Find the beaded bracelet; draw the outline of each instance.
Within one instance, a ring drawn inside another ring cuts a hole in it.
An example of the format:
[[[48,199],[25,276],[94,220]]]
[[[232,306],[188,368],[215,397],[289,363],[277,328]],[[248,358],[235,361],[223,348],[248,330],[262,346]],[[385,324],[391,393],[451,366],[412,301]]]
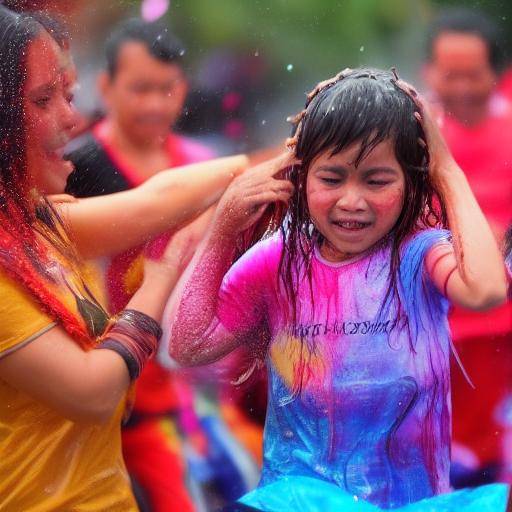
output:
[[[115,321],[105,335],[104,340],[97,348],[100,349],[109,349],[114,351],[122,357],[127,366],[130,378],[133,382],[138,377],[147,361],[155,352],[162,334],[162,330],[158,322],[149,316],[139,311],[127,309],[121,312],[115,317]]]

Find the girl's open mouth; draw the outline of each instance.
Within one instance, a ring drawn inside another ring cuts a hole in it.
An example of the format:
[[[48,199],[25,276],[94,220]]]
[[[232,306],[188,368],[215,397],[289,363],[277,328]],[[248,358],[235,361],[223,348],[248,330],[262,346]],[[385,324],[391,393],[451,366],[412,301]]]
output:
[[[333,224],[345,230],[354,231],[358,231],[366,228],[370,226],[372,224],[368,222],[352,221],[334,221]]]

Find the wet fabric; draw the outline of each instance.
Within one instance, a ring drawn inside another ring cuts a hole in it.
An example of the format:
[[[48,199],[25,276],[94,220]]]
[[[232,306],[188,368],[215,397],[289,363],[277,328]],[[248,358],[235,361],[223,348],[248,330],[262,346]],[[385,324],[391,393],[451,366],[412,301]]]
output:
[[[5,512],[63,510],[90,511],[102,510],[135,511],[136,507],[130,490],[128,478],[121,454],[120,426],[125,406],[124,400],[120,403],[115,413],[106,424],[98,425],[78,423],[66,419],[53,410],[0,379],[0,509]],[[90,331],[100,330],[108,318],[100,300],[101,292],[92,272],[85,268],[75,268],[49,247],[52,255],[51,264],[45,271],[50,278],[46,285]],[[19,286],[2,273],[0,277],[0,358],[22,347],[55,325],[54,320],[42,312],[39,305]]]
[[[329,483],[306,477],[293,477],[284,478],[261,488],[245,496],[240,502],[265,512],[319,512],[333,511],[354,512],[377,512],[383,509],[364,501],[341,490],[337,487]],[[472,489],[468,489],[451,493],[444,494],[395,509],[400,512],[452,512],[456,511],[473,512],[505,512],[509,493],[509,486],[502,484],[495,484]]]
[[[306,276],[300,278],[297,321],[290,324],[290,306],[276,277],[283,243],[278,235],[259,243],[239,260],[226,275],[219,296],[217,315],[222,324],[232,333],[246,333],[267,328],[270,341],[267,359],[269,375],[269,401],[264,434],[264,460],[260,489],[286,477],[302,476],[330,483],[360,499],[385,508],[397,507],[448,491],[450,431],[449,367],[450,341],[447,322],[448,303],[431,282],[423,269],[425,254],[436,244],[449,243],[446,231],[425,230],[406,242],[402,251],[400,289],[402,306],[409,319],[408,328],[402,324],[395,300],[385,301],[388,284],[390,253],[389,245],[350,261],[329,264],[317,251],[313,258],[311,290]]]

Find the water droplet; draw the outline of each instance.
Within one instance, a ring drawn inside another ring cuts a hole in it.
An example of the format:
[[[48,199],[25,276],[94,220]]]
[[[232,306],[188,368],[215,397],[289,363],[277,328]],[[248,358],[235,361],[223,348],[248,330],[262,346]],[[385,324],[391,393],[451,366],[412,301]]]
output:
[[[360,52],[364,52],[365,48],[364,46],[361,46],[359,50]]]
[[[259,51],[256,51],[254,54],[255,57],[259,57]]]
[[[265,125],[266,124],[266,120],[262,120],[261,123],[261,125]]]
[[[293,64],[288,64],[286,68],[287,71],[290,72],[292,71],[294,67]]]
[[[314,467],[314,471],[322,475],[326,473],[327,471],[325,467],[319,464],[316,464]]]
[[[354,495],[353,498],[355,502],[356,500],[356,503],[359,499],[357,495]]]
[[[284,432],[284,436],[287,438],[292,438],[294,434],[293,433],[291,430],[287,430]]]
[[[180,57],[181,56],[184,56],[186,52],[186,51],[185,49],[181,49],[179,52]]]

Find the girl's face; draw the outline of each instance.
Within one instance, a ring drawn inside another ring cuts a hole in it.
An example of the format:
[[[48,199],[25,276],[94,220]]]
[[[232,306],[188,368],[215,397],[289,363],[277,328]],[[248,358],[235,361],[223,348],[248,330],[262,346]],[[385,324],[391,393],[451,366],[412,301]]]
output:
[[[76,113],[71,104],[70,84],[68,79],[62,54],[58,46],[48,34],[43,33],[28,46],[27,59],[27,77],[25,85],[23,101],[26,136],[26,158],[29,175],[37,189],[44,194],[60,193],[64,190],[67,178],[72,169],[71,164],[63,160],[64,148],[71,136],[71,132],[77,120]]]
[[[341,261],[364,252],[389,233],[394,226],[402,210],[404,198],[405,179],[403,171],[395,156],[393,141],[387,139],[375,147],[356,167],[354,163],[360,151],[360,142],[332,156],[328,150],[314,159],[310,166],[307,177],[307,201],[312,221],[325,240],[320,250],[323,257],[330,261]]]

